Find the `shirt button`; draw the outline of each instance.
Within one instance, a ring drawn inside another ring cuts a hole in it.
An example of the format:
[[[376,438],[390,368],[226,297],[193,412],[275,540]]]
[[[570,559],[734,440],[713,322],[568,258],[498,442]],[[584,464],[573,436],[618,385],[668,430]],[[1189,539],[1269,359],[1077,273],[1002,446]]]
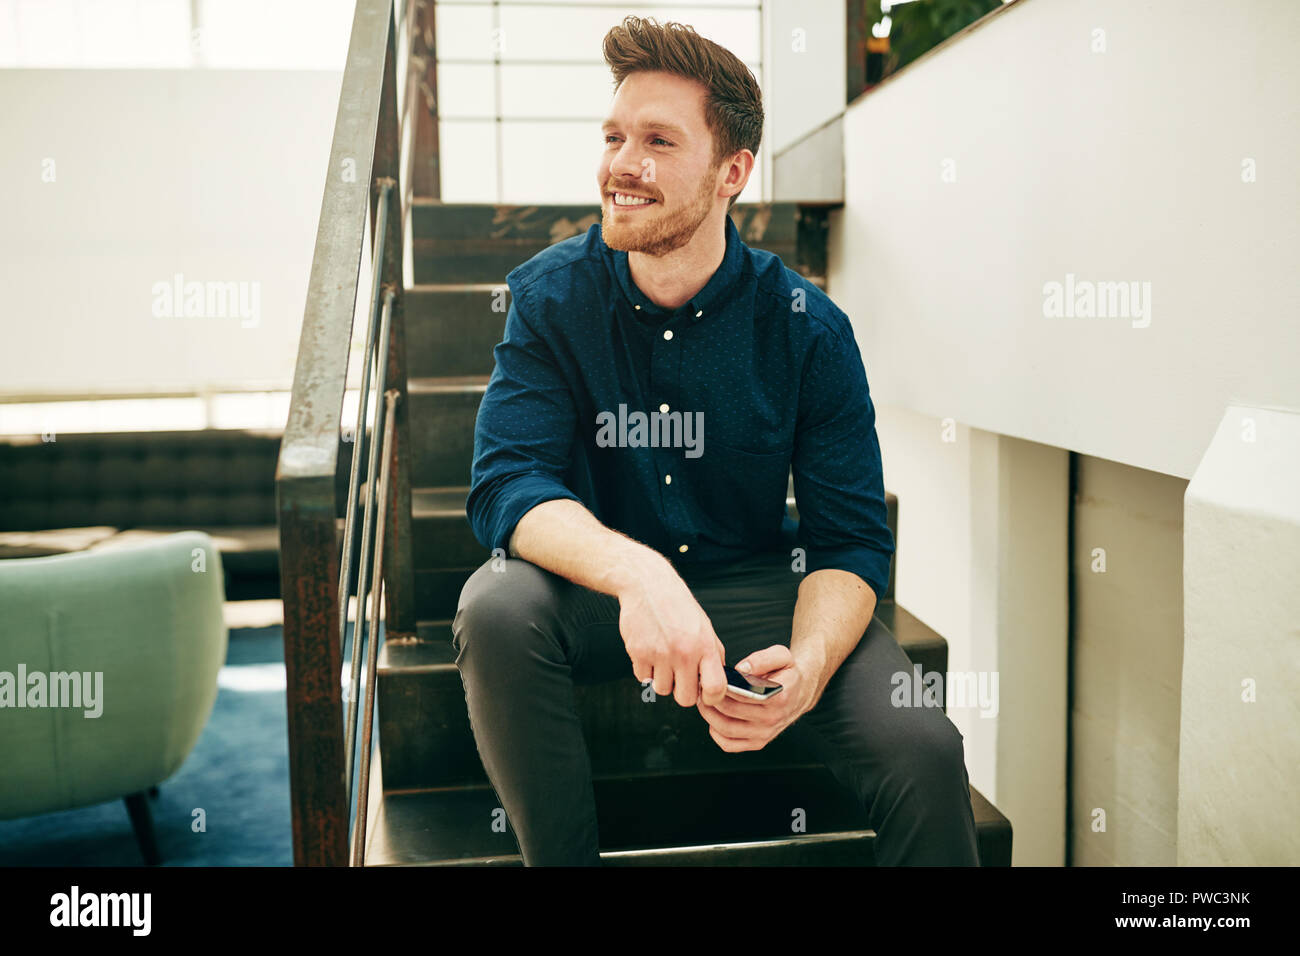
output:
[[[662,337],[666,340],[670,340],[673,338],[673,334],[672,330],[665,330]]]
[[[696,317],[701,317],[703,313],[701,309],[696,313]]]
[[[659,411],[662,413],[667,413],[669,410],[669,405],[666,403],[662,403],[659,407]]]
[[[667,474],[666,476],[665,474],[665,484],[671,484],[672,479],[671,474]]]
[[[638,304],[634,305],[634,307],[635,310],[640,310],[641,308],[642,307]]]
[[[683,544],[679,546],[679,552],[685,553],[688,549],[688,545]]]

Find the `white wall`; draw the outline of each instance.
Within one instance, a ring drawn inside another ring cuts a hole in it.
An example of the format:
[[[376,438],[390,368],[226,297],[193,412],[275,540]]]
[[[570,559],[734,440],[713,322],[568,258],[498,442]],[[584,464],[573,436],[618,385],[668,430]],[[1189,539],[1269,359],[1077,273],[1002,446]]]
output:
[[[18,70],[0,71],[0,179],[6,223],[0,235],[0,395],[118,392],[233,386],[290,387],[341,79],[336,71],[182,70]],[[192,280],[258,283],[260,315],[256,322],[240,318],[164,318],[153,315],[154,283],[171,281],[177,272]]]
[[[1247,0],[1227,7],[1209,0],[1023,0],[950,46],[855,101],[845,116],[846,200],[842,229],[831,237],[842,250],[843,269],[829,277],[837,301],[851,316],[865,354],[879,357],[872,390],[888,404],[1185,478],[1190,477],[1229,402],[1300,408],[1300,307],[1297,154],[1300,149],[1300,5],[1288,0]],[[1078,280],[1151,283],[1150,326],[1135,329],[1132,318],[1044,318],[1044,284]],[[1256,182],[1242,182],[1245,160],[1255,162]],[[1105,52],[1092,52],[1096,29],[1104,30]]]
[[[1003,706],[994,734],[959,712],[972,782],[1008,814],[1015,827],[1015,862],[1057,862],[1064,825],[1055,763],[1064,757],[1066,722],[1055,668],[1066,647],[1055,563],[1067,553],[1051,504],[1069,502],[1058,466],[1067,449],[1157,473],[1116,481],[1117,508],[1156,522],[1150,504],[1170,505],[1161,477],[1190,478],[1204,458],[1210,477],[1186,495],[1185,648],[1182,687],[1142,702],[1107,700],[1101,647],[1076,664],[1076,678],[1093,684],[1076,702],[1075,725],[1101,716],[1114,727],[1075,741],[1090,787],[1074,789],[1076,833],[1094,804],[1109,809],[1113,839],[1087,848],[1077,862],[1172,863],[1175,831],[1178,863],[1292,862],[1299,830],[1275,795],[1295,792],[1295,696],[1279,693],[1295,670],[1294,596],[1296,431],[1257,407],[1300,409],[1296,223],[1300,4],[1254,0],[1223,8],[1205,1],[1023,0],[854,103],[845,114],[845,209],[831,218],[829,293],[852,318],[877,406],[886,486],[900,501],[899,602],[949,638],[951,668],[1000,668]],[[1185,636],[1168,630],[1179,599],[1166,540],[1159,560],[1132,563],[1107,582],[1123,595],[1081,600],[1080,608],[1129,615],[1125,667],[1139,662],[1156,681]],[[1151,282],[1152,318],[1045,318],[1044,283],[1077,279]],[[1266,454],[1206,451],[1231,405],[1240,403],[1271,428]],[[1243,707],[1238,677],[1271,674],[1268,706]],[[1017,588],[1037,548],[1054,566]],[[938,439],[945,418],[956,423],[955,443]],[[1096,619],[1080,623],[1079,640],[1096,638]],[[1033,752],[1053,757],[1046,769],[1024,759]],[[1253,160],[1256,182],[1242,181],[1246,159]]]
[[[1068,645],[1067,571],[1068,457],[1063,451],[876,403],[885,487],[899,497],[896,601],[948,639],[948,672],[997,676],[997,707],[949,706],[947,714],[964,736],[966,764],[971,783],[1013,822],[1013,865],[1060,865],[1064,862]],[[890,358],[863,354],[868,380],[872,383]]]
[[[1179,735],[1183,664],[1183,504],[1187,480],[1080,455],[1074,508],[1074,618],[1071,780],[1071,860],[1075,866],[1172,866],[1178,864]]]
[[[1296,794],[1300,789],[1300,646],[1300,496],[1300,414],[1234,405],[1226,410],[1216,434],[1186,492],[1184,531],[1183,608],[1186,629],[1181,684],[1182,704],[1178,783],[1178,864],[1184,866],[1300,866],[1300,825],[1296,818]]]

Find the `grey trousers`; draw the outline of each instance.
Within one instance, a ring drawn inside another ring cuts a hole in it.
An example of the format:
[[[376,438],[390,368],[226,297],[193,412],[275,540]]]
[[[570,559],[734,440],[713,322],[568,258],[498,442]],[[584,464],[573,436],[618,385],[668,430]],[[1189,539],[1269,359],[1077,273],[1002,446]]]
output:
[[[591,769],[582,726],[574,705],[573,685],[635,678],[618,627],[620,605],[615,597],[589,590],[522,559],[506,558],[479,567],[463,587],[453,625],[453,643],[478,751],[490,781],[513,828],[525,865],[599,865],[597,821]],[[893,674],[912,673],[912,665],[888,630],[876,619],[832,677],[816,706],[783,731],[849,789],[867,813],[877,835],[874,850],[878,865],[979,865],[962,734],[940,708],[893,706]],[[703,571],[682,569],[683,578],[710,620],[731,665],[756,650],[776,644],[790,645],[793,611],[802,574],[791,571],[789,556],[778,551]]]

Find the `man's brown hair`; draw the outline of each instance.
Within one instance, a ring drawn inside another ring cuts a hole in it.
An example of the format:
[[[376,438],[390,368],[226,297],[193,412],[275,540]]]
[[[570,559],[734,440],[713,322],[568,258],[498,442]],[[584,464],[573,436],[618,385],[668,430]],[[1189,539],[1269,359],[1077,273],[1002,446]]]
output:
[[[613,74],[615,92],[630,73],[641,71],[663,71],[698,81],[708,89],[704,109],[706,124],[713,137],[713,167],[742,149],[749,149],[756,157],[760,144],[764,114],[759,84],[750,69],[729,50],[697,34],[693,27],[676,22],[658,23],[652,18],[629,16],[606,34],[603,43],[603,55]],[[728,212],[737,201],[738,194],[729,199]]]

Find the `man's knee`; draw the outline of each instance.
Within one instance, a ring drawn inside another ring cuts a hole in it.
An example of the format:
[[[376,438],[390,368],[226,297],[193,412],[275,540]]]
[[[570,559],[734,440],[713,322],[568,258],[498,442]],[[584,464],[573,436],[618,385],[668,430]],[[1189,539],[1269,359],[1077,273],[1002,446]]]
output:
[[[964,739],[950,719],[939,710],[921,709],[914,713],[915,719],[909,722],[906,733],[900,736],[890,754],[890,761],[897,771],[906,774],[914,785],[927,791],[953,781],[964,779],[965,771]]]
[[[527,631],[553,609],[555,597],[554,576],[535,565],[521,559],[491,559],[472,574],[462,589],[452,627],[453,645],[459,653],[471,642],[477,647],[499,641],[508,648],[522,646]]]

